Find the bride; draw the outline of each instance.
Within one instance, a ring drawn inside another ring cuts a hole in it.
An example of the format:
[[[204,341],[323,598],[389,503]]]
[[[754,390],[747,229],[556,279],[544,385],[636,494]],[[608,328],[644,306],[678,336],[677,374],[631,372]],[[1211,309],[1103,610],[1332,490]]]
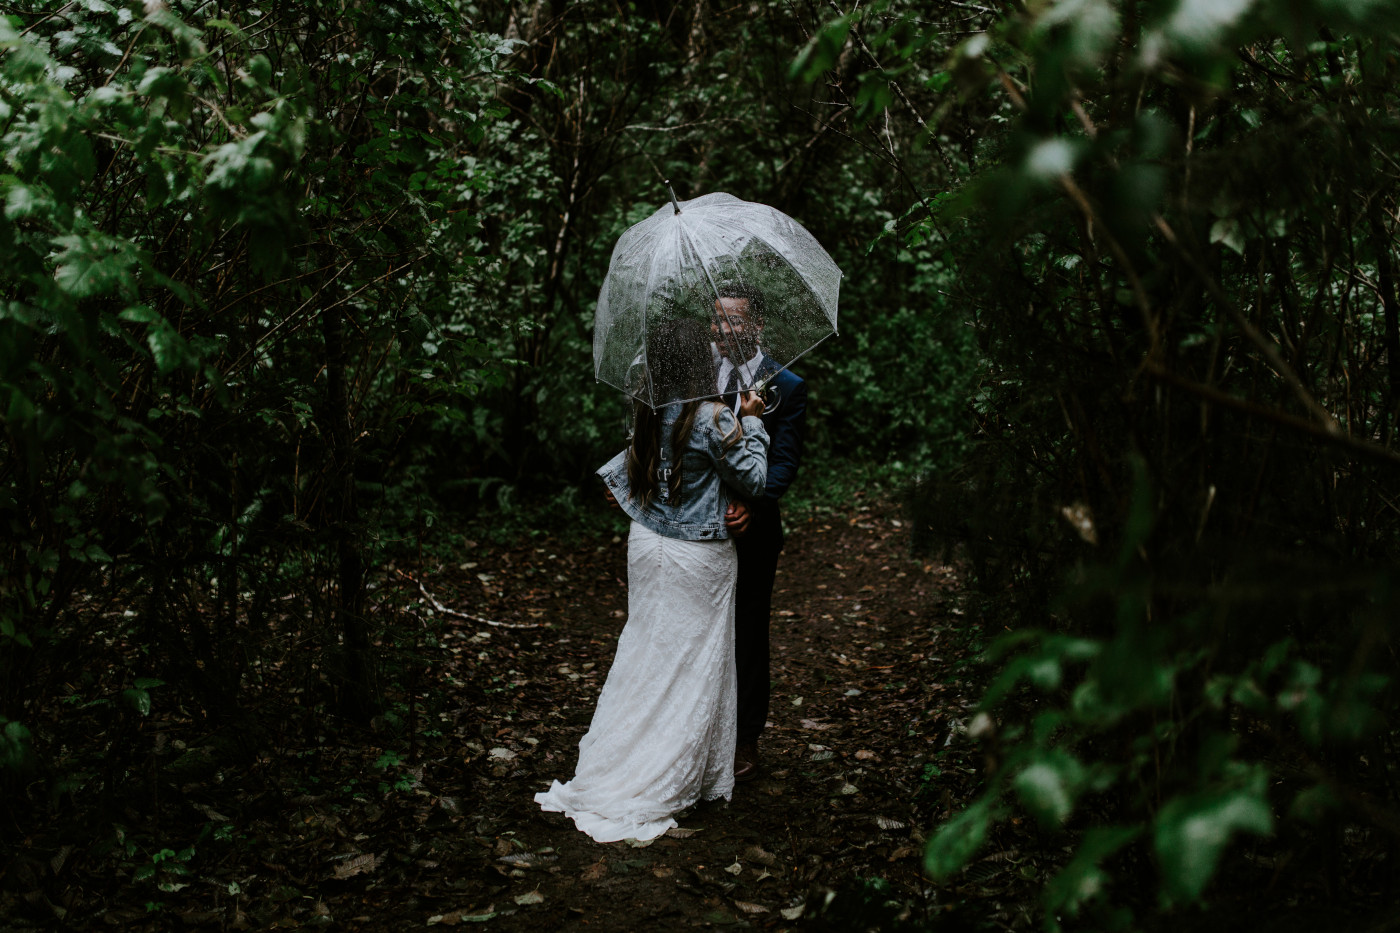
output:
[[[763,495],[768,439],[760,417],[763,404],[756,392],[743,396],[739,418],[714,396],[715,374],[708,327],[697,321],[678,321],[650,336],[646,345],[654,400],[695,399],[654,408],[635,401],[631,445],[598,471],[610,493],[632,520],[628,543],[628,618],[590,727],[581,741],[574,779],[534,796],[544,810],[564,813],[597,842],[654,838],[677,824],[671,815],[703,799],[730,798],[737,727],[733,624],[737,556],[723,517],[732,491],[747,499]]]

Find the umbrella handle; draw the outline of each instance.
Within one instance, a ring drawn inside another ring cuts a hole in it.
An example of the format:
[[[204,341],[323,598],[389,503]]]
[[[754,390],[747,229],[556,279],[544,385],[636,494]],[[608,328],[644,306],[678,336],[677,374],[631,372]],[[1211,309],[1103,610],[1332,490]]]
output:
[[[781,394],[777,386],[764,379],[754,384],[752,391],[758,392],[764,399],[765,406],[763,411],[764,415],[771,414],[781,403]]]
[[[776,386],[770,386],[765,393],[764,398],[765,404],[764,415],[769,414],[775,410],[781,402],[781,394]]]

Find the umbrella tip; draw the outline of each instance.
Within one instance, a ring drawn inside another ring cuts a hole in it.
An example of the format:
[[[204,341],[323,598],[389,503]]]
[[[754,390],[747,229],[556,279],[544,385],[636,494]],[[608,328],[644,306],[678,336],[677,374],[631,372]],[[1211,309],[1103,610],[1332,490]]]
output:
[[[679,215],[681,212],[673,189],[669,180],[670,179],[663,179],[663,183],[668,190],[673,207],[675,215]]]

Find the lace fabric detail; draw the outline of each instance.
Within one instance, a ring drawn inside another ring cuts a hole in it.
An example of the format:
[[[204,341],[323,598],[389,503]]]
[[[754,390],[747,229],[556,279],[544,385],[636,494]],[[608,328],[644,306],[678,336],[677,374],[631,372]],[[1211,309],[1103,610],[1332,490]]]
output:
[[[733,631],[737,559],[732,541],[688,541],[665,537],[633,522],[628,543],[628,618],[587,735],[580,740],[578,765],[573,779],[564,785],[554,780],[549,790],[534,796],[545,811],[566,813],[580,830],[600,842],[655,838],[676,824],[671,815],[703,799],[730,798],[733,787],[733,759],[736,737],[736,691]]]

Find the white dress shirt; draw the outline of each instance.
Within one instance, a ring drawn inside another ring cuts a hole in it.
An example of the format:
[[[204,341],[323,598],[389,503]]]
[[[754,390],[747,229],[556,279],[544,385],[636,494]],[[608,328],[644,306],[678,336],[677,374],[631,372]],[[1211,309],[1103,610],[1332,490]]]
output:
[[[751,359],[738,365],[738,378],[736,384],[740,390],[752,386],[757,380],[756,376],[762,357],[762,353],[759,349]],[[717,386],[718,390],[722,395],[727,388],[730,374],[737,368],[729,357],[722,357],[718,371]],[[739,400],[736,396],[734,404],[734,412],[739,413]]]

